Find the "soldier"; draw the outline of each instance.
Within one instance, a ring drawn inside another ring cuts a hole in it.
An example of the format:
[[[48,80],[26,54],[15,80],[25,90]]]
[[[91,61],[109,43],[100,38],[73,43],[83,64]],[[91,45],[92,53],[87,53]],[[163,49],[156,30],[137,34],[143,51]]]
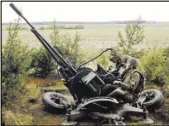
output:
[[[138,93],[143,89],[138,89],[138,86],[140,82],[141,76],[141,75],[136,69],[139,64],[138,60],[135,58],[130,58],[127,62],[126,67],[126,71],[122,81],[114,81],[113,84],[118,85],[119,85],[120,88],[115,89],[114,91],[108,94],[108,96],[112,97],[113,96],[121,96],[126,100],[128,101],[126,102],[132,102],[133,100],[133,99],[131,94]],[[140,86],[139,88],[141,88]],[[137,91],[135,91],[136,89]],[[137,90],[141,90],[139,91]]]
[[[131,57],[131,56],[126,55],[120,56],[115,55],[115,56],[111,54],[110,61],[113,61],[111,62],[116,63],[116,67],[114,70],[113,68],[109,69],[109,70],[108,72],[112,74],[117,78],[115,79],[121,80],[122,80],[122,79],[125,74],[127,70],[125,69],[127,61],[132,58]],[[104,96],[111,92],[117,88],[117,85],[113,85],[112,83],[109,83],[107,84],[103,87],[101,95],[102,94]]]
[[[131,58],[127,60],[126,66],[126,70],[122,81],[117,81],[117,80],[113,82],[114,85],[118,85],[119,87],[112,91],[106,96],[115,97],[121,97],[123,98],[125,102],[133,102],[134,98],[133,100],[133,95],[137,95],[139,92],[143,91],[144,85],[144,79],[141,73],[136,70],[137,66],[139,65],[139,61],[135,58]],[[106,84],[108,85],[103,88],[103,92],[104,94],[106,90],[107,91],[110,92],[110,88],[111,89],[115,88],[109,84]],[[109,88],[109,91],[108,90]]]

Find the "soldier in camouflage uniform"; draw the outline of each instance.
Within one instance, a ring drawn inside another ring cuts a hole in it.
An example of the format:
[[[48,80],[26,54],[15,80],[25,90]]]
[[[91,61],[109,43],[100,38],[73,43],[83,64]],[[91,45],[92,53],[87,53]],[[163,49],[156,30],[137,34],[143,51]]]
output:
[[[136,73],[137,70],[136,69],[139,64],[138,60],[137,59],[132,57],[132,58],[129,59],[126,64],[126,71],[122,81],[114,81],[113,84],[118,85],[119,85],[120,88],[115,89],[114,91],[108,94],[108,96],[112,97],[113,96],[121,96],[127,99],[127,100],[131,100],[132,102],[132,98],[127,94],[132,94],[133,92],[137,87],[139,83],[140,79],[140,75],[137,71]]]
[[[117,57],[111,56],[110,60],[114,63],[116,63],[116,69],[113,69],[113,68],[108,71],[108,72],[112,74],[118,78],[118,80],[122,79],[125,74],[127,71],[125,68],[126,67],[126,63],[133,57],[131,57],[127,55],[125,55],[121,56],[119,58],[119,55],[117,59]],[[117,88],[117,85],[114,85],[109,83],[105,85],[102,90],[102,95],[104,96],[111,92]]]

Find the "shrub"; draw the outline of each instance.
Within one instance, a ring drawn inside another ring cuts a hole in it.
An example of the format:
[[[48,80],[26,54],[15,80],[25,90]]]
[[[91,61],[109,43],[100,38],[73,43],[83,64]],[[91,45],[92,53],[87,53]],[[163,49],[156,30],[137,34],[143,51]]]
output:
[[[143,71],[145,76],[148,82],[149,81],[153,81],[159,83],[165,83],[161,81],[164,81],[163,70],[163,64],[165,57],[163,55],[163,49],[155,47],[154,48],[148,51],[146,55],[145,55],[140,59],[143,69],[144,67],[144,71]]]
[[[34,51],[31,65],[31,68],[35,70],[34,71],[31,75],[37,77],[43,78],[47,77],[50,73],[56,69],[56,67],[55,63],[54,63],[52,58],[50,54],[47,52],[45,48],[42,47],[38,49],[39,50]]]
[[[54,22],[52,29],[52,33],[50,34],[50,38],[54,47],[59,50],[59,52],[75,66],[77,66],[83,62],[84,62],[85,58],[84,59],[84,55],[81,51],[80,46],[79,44],[82,39],[81,35],[77,32],[76,33],[74,37],[72,39],[69,34],[60,34],[56,26],[56,22]]]
[[[29,71],[28,71],[31,61],[31,51],[28,47],[27,45],[23,45],[18,37],[18,32],[20,28],[19,25],[19,19],[18,22],[14,24],[10,24],[8,30],[8,38],[6,43],[2,48],[2,103],[5,104],[11,101],[12,101],[18,97],[24,85],[23,78],[25,75],[29,74]]]
[[[132,24],[127,24],[125,28],[125,38],[120,31],[119,33],[118,31],[118,36],[117,34],[118,40],[119,38],[117,50],[121,52],[123,54],[131,55],[132,56],[137,57],[139,58],[141,54],[142,56],[143,51],[137,51],[132,47],[135,45],[143,42],[145,37],[144,34],[144,27],[143,22],[140,17],[139,19],[138,17],[138,20]]]
[[[153,49],[147,51],[146,55],[145,55],[140,59],[142,66],[138,69],[143,72],[147,80],[147,81],[152,82],[160,86],[163,86],[163,89],[162,89],[165,96],[169,96],[168,92],[169,88],[169,56],[169,47],[165,48],[166,49],[154,47]]]
[[[73,37],[75,38],[71,38],[70,35],[66,34],[60,34],[56,25],[56,23],[55,21],[52,27],[52,33],[51,31],[50,37],[51,43],[54,48],[58,50],[58,52],[62,54],[62,55],[65,59],[70,61],[75,67],[84,62],[84,53],[83,55],[80,49],[79,43],[81,40],[82,39],[79,33],[75,33],[77,34]],[[36,76],[43,77],[47,77],[47,76],[52,73],[55,74],[57,73],[54,71],[57,67],[56,63],[51,56],[47,51],[47,50],[43,48],[39,48],[41,49],[39,50],[34,54],[32,64],[31,66],[35,69],[35,71],[34,75]]]
[[[169,47],[165,48],[163,52],[163,56],[165,57],[163,64],[163,70],[162,70],[165,76],[164,75],[165,81],[165,82],[168,86],[168,90],[169,88]]]

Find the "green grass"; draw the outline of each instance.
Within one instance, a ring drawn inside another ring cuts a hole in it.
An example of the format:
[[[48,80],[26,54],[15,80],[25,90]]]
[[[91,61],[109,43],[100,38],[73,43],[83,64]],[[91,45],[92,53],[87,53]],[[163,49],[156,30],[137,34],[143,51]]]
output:
[[[33,123],[33,118],[32,114],[24,114],[26,113],[22,114],[19,112],[14,112],[10,110],[6,110],[4,111],[3,112],[4,116],[3,116],[5,124],[6,125],[32,125]]]

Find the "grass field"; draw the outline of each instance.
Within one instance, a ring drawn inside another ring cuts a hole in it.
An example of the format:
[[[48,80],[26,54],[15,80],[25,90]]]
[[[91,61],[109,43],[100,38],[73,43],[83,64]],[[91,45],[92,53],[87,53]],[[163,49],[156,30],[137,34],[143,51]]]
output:
[[[59,29],[60,33],[64,33],[68,34],[72,37],[74,36],[76,32],[79,32],[83,38],[83,39],[81,42],[81,48],[85,50],[93,50],[93,46],[96,49],[112,47],[115,47],[117,44],[118,38],[117,40],[117,35],[118,31],[125,32],[125,24],[82,24],[84,27],[84,29]],[[141,48],[150,47],[155,44],[162,47],[169,46],[169,24],[146,24],[144,29],[145,33],[145,39],[143,44],[137,45],[136,49],[137,48]],[[22,30],[19,34],[19,36],[23,43],[28,43],[30,47],[40,47],[41,45],[38,41],[36,37],[28,30]],[[7,32],[6,27],[8,26],[3,26],[2,29],[3,29],[2,34],[2,44],[4,44],[6,42],[7,38]],[[38,30],[50,43],[49,35],[51,32],[51,30]],[[42,26],[43,25],[37,25],[34,27],[38,28]],[[67,24],[67,26],[72,26],[72,24]],[[24,27],[28,27],[29,28],[27,25],[23,25]],[[44,24],[43,27],[45,27]]]

